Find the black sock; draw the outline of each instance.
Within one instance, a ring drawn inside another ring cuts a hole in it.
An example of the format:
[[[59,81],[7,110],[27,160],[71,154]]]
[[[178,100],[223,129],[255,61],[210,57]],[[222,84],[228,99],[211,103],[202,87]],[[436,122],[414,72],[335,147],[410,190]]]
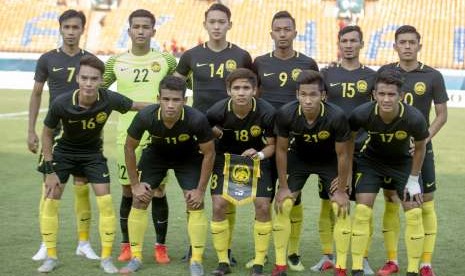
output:
[[[122,243],[129,243],[128,224],[128,216],[129,216],[132,205],[132,197],[128,197],[122,196],[120,207],[120,224],[122,236]]]
[[[301,193],[299,193],[294,203],[294,206],[296,206],[300,204],[301,202]]]
[[[167,199],[166,195],[160,198],[154,197],[152,199],[152,218],[156,233],[156,242],[159,244],[165,244],[168,226],[168,219],[169,211]]]

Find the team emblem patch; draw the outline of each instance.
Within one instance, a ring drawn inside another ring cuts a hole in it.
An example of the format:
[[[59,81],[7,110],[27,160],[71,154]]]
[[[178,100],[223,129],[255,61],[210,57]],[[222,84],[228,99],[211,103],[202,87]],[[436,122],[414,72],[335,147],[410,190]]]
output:
[[[153,62],[151,66],[151,70],[154,72],[159,72],[161,69],[161,65],[157,62]]]
[[[190,136],[187,134],[180,134],[178,138],[178,139],[180,142],[184,142],[188,140],[189,140]]]
[[[262,131],[260,127],[261,126],[255,125],[254,125],[250,128],[250,132],[253,137],[257,137],[261,135]]]
[[[296,81],[299,75],[302,71],[301,69],[297,68],[296,68],[292,70],[291,73],[291,78],[295,81]]]
[[[368,85],[366,81],[364,80],[360,80],[356,83],[358,92],[363,93],[365,93],[367,91],[368,87]]]
[[[408,136],[406,132],[401,130],[395,132],[395,136],[397,140],[404,140]]]
[[[226,68],[227,71],[230,72],[235,71],[233,70],[237,69],[237,64],[234,60],[230,59],[228,60],[227,60],[225,64]]]
[[[100,124],[104,123],[106,120],[108,116],[105,112],[101,112],[97,114],[96,117],[96,122]]]
[[[414,92],[418,95],[423,95],[426,91],[426,84],[423,82],[416,82],[414,86]]]
[[[330,133],[327,131],[320,131],[317,136],[318,136],[319,139],[322,140],[328,139],[330,137]]]
[[[242,205],[253,201],[256,196],[258,178],[260,177],[260,161],[257,159],[252,159],[248,157],[225,153],[224,156],[224,166],[223,170],[224,178],[222,194],[223,198],[235,205]]]
[[[247,165],[237,164],[239,165],[234,165],[232,172],[231,179],[236,183],[239,185],[245,185],[249,182],[251,173],[250,169]]]

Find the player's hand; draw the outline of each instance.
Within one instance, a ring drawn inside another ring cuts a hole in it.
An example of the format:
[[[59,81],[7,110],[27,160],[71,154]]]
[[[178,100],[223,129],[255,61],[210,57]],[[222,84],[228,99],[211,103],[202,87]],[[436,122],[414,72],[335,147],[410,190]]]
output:
[[[149,204],[152,199],[152,192],[151,188],[149,184],[144,182],[142,182],[140,183],[131,185],[131,190],[134,198],[136,198],[138,200],[147,204]]]
[[[254,158],[257,154],[258,152],[253,148],[251,148],[246,150],[240,155],[245,157]]]
[[[413,202],[416,202],[416,204],[421,205],[423,202],[423,197],[421,189],[419,182],[419,177],[410,175],[404,190],[404,202],[406,202],[407,200],[407,194],[410,197],[408,201]]]
[[[196,188],[198,189],[195,189],[187,191],[185,195],[186,201],[189,207],[194,209],[198,209],[202,206],[204,199],[205,191],[202,190],[202,189]]]
[[[287,198],[291,198],[293,201],[295,200],[292,194],[292,193],[288,187],[279,187],[279,188],[275,196],[275,212],[278,213],[282,212],[282,207],[283,203]]]
[[[331,182],[330,187],[330,193],[333,194],[338,188],[339,182],[339,178],[338,177],[334,178]],[[346,187],[346,192],[347,190],[350,195],[352,189],[351,185],[347,184]]]
[[[351,214],[350,213],[350,203],[349,198],[346,192],[347,191],[336,190],[333,194],[331,198],[332,201],[338,204],[338,211],[337,215],[338,217],[342,215],[344,219],[347,215]]]
[[[39,139],[36,133],[34,132],[29,132],[28,134],[27,143],[29,151],[30,151],[35,154],[36,153],[37,153],[39,145]]]
[[[55,195],[58,195],[61,190],[61,183],[56,173],[52,173],[50,174],[46,174],[45,179],[45,192],[44,197],[47,198],[54,198]]]

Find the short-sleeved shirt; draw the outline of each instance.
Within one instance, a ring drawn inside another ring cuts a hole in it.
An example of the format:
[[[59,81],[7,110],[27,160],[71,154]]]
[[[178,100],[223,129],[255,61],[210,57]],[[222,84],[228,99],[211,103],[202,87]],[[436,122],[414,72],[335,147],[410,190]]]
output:
[[[273,129],[274,127],[274,108],[264,100],[252,98],[252,109],[247,116],[241,119],[236,116],[232,109],[232,100],[228,98],[218,102],[207,111],[207,117],[211,126],[220,126],[223,130],[223,134],[217,145],[217,153],[221,154],[226,152],[240,155],[246,150],[252,148],[258,151],[264,148],[267,137],[274,137]]]
[[[283,106],[276,114],[275,119],[275,131],[278,136],[289,138],[290,144],[290,150],[294,151],[302,160],[311,163],[323,163],[334,162],[337,158],[335,147],[335,142],[344,142],[350,140],[351,134],[348,121],[341,109],[335,105],[323,102],[320,103],[320,113],[313,123],[309,124],[298,101],[297,100]]]
[[[80,50],[76,55],[70,56],[64,52],[59,48],[43,53],[38,60],[36,67],[34,78],[35,81],[43,83],[47,82],[50,94],[49,103],[50,103],[58,96],[65,93],[70,93],[78,89],[78,85],[76,81],[76,75],[79,69],[80,63],[80,59],[85,55],[93,55],[84,50]]]
[[[213,139],[213,134],[210,126],[204,114],[197,110],[188,106],[184,106],[182,110],[181,116],[172,128],[167,128],[163,122],[160,105],[156,104],[146,107],[137,113],[127,131],[127,135],[139,141],[146,130],[149,134],[151,140],[144,152],[148,154],[153,154],[165,160],[171,161],[182,160],[198,154],[199,150],[199,144],[205,143]]]
[[[97,101],[88,109],[81,107],[78,100],[79,90],[61,95],[53,101],[45,119],[44,124],[48,127],[54,129],[61,122],[63,129],[56,141],[57,143],[54,149],[64,153],[82,153],[84,154],[101,152],[103,143],[102,138],[102,130],[110,114],[115,110],[121,113],[125,113],[130,110],[133,104],[132,100],[120,94],[101,88],[98,91]]]
[[[399,71],[403,77],[403,84],[401,90],[404,94],[404,101],[420,110],[429,125],[429,117],[432,103],[439,104],[447,102],[449,99],[446,91],[444,79],[441,73],[433,68],[421,63],[419,65],[416,69],[407,72],[400,67],[399,63],[393,63],[382,66],[377,72],[381,72],[388,69]]]
[[[361,128],[365,130],[369,136],[361,151],[363,156],[376,161],[386,164],[403,164],[411,161],[411,156],[409,152],[410,144],[410,137],[413,137],[417,142],[427,138],[429,134],[427,124],[423,116],[419,110],[404,103],[399,103],[399,114],[393,121],[387,124],[381,119],[378,109],[378,105],[375,101],[358,106],[351,114],[349,120],[350,126],[352,131],[357,131]]]
[[[215,103],[220,100],[228,97],[226,87],[225,80],[229,73],[238,68],[252,68],[252,60],[250,54],[236,45],[231,43],[223,50],[219,52],[215,52],[208,47],[206,42],[185,52],[180,59],[176,70],[179,74],[189,77],[192,83],[193,97],[193,107],[204,113]]]
[[[146,55],[138,56],[134,55],[130,50],[126,52],[112,57],[106,62],[103,87],[109,87],[115,80],[117,84],[117,91],[135,101],[144,102],[156,102],[156,97],[158,94],[160,81],[167,75],[172,74],[176,66],[176,59],[170,54],[152,49]],[[132,112],[120,116],[117,129],[118,133],[117,143],[124,144],[126,139],[126,131],[136,113]]]
[[[283,60],[275,57],[273,52],[257,57],[254,61],[253,67],[258,77],[260,93],[261,97],[273,105],[277,109],[286,104],[296,99],[296,95],[297,85],[296,81],[297,77],[302,70],[311,70],[318,71],[319,69],[317,63],[311,58],[301,53],[296,51],[294,56],[289,59]]]

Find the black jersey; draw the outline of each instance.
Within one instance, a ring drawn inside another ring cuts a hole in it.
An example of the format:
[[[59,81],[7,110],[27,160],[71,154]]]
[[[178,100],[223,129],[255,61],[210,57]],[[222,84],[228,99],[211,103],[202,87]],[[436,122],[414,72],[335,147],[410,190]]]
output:
[[[242,154],[245,150],[253,148],[259,152],[266,144],[266,137],[274,137],[273,131],[274,125],[274,108],[264,100],[252,98],[252,109],[246,117],[242,119],[238,118],[234,113],[232,109],[232,100],[228,98],[218,102],[207,111],[207,117],[211,126],[218,126],[224,129],[222,137],[217,144],[217,153],[223,153]]]
[[[180,59],[176,71],[180,74],[191,78],[193,94],[193,107],[204,113],[216,102],[227,97],[225,80],[229,73],[238,68],[252,68],[252,60],[250,54],[246,51],[231,43],[223,50],[219,52],[212,51],[205,42],[185,52]]]
[[[311,58],[301,53],[296,51],[294,57],[284,60],[274,57],[273,52],[257,57],[254,61],[254,70],[258,76],[260,93],[262,98],[266,100],[270,103],[277,109],[284,105],[296,99],[296,93],[297,85],[296,80],[299,73],[303,70],[319,70],[317,63]]]
[[[351,137],[348,121],[341,109],[335,105],[328,103],[321,102],[321,107],[320,114],[311,125],[309,125],[297,100],[283,106],[277,113],[275,117],[276,132],[278,136],[289,138],[290,144],[290,149],[294,151],[300,158],[308,162],[315,163],[324,163],[336,160],[337,156],[335,150],[335,143],[348,141]]]
[[[363,156],[385,163],[394,164],[401,164],[410,160],[411,156],[409,152],[410,144],[410,137],[413,137],[417,142],[427,138],[429,134],[426,122],[420,111],[404,103],[399,103],[399,115],[389,124],[384,123],[378,113],[378,106],[376,102],[372,102],[363,104],[354,110],[350,116],[349,121],[352,131],[358,131],[361,127],[367,132],[369,136],[364,146],[361,151]]]
[[[59,96],[53,101],[45,119],[44,123],[47,127],[55,129],[61,120],[62,127],[62,133],[57,139],[57,144],[54,149],[64,153],[92,153],[101,152],[103,143],[101,136],[103,128],[112,111],[115,110],[121,113],[125,113],[131,109],[133,102],[132,100],[118,93],[101,88],[98,91],[97,101],[88,109],[83,108],[78,104],[79,89],[72,93],[67,93]]]
[[[35,81],[45,83],[47,80],[50,95],[49,102],[50,104],[58,95],[75,91],[78,87],[76,80],[76,74],[79,69],[80,59],[85,55],[91,55],[88,51],[82,50],[74,56],[70,56],[62,51],[59,47],[41,55],[37,63],[34,78]]]
[[[148,132],[151,140],[146,149],[150,154],[154,154],[161,157],[166,160],[171,160],[175,161],[190,157],[198,153],[199,149],[198,144],[204,143],[213,139],[213,134],[210,126],[205,116],[197,110],[188,106],[183,107],[180,119],[176,122],[172,128],[168,128],[164,125],[161,113],[161,109],[159,104],[154,104],[143,109],[137,113],[127,131],[128,135],[137,140],[141,139],[144,132]]]
[[[380,68],[378,72],[389,69],[399,71],[403,77],[403,84],[401,90],[404,94],[404,101],[420,110],[429,125],[429,116],[432,103],[437,104],[445,103],[449,100],[447,94],[443,77],[441,73],[433,68],[421,63],[419,65],[416,69],[408,72],[402,69],[398,63],[391,63]]]

